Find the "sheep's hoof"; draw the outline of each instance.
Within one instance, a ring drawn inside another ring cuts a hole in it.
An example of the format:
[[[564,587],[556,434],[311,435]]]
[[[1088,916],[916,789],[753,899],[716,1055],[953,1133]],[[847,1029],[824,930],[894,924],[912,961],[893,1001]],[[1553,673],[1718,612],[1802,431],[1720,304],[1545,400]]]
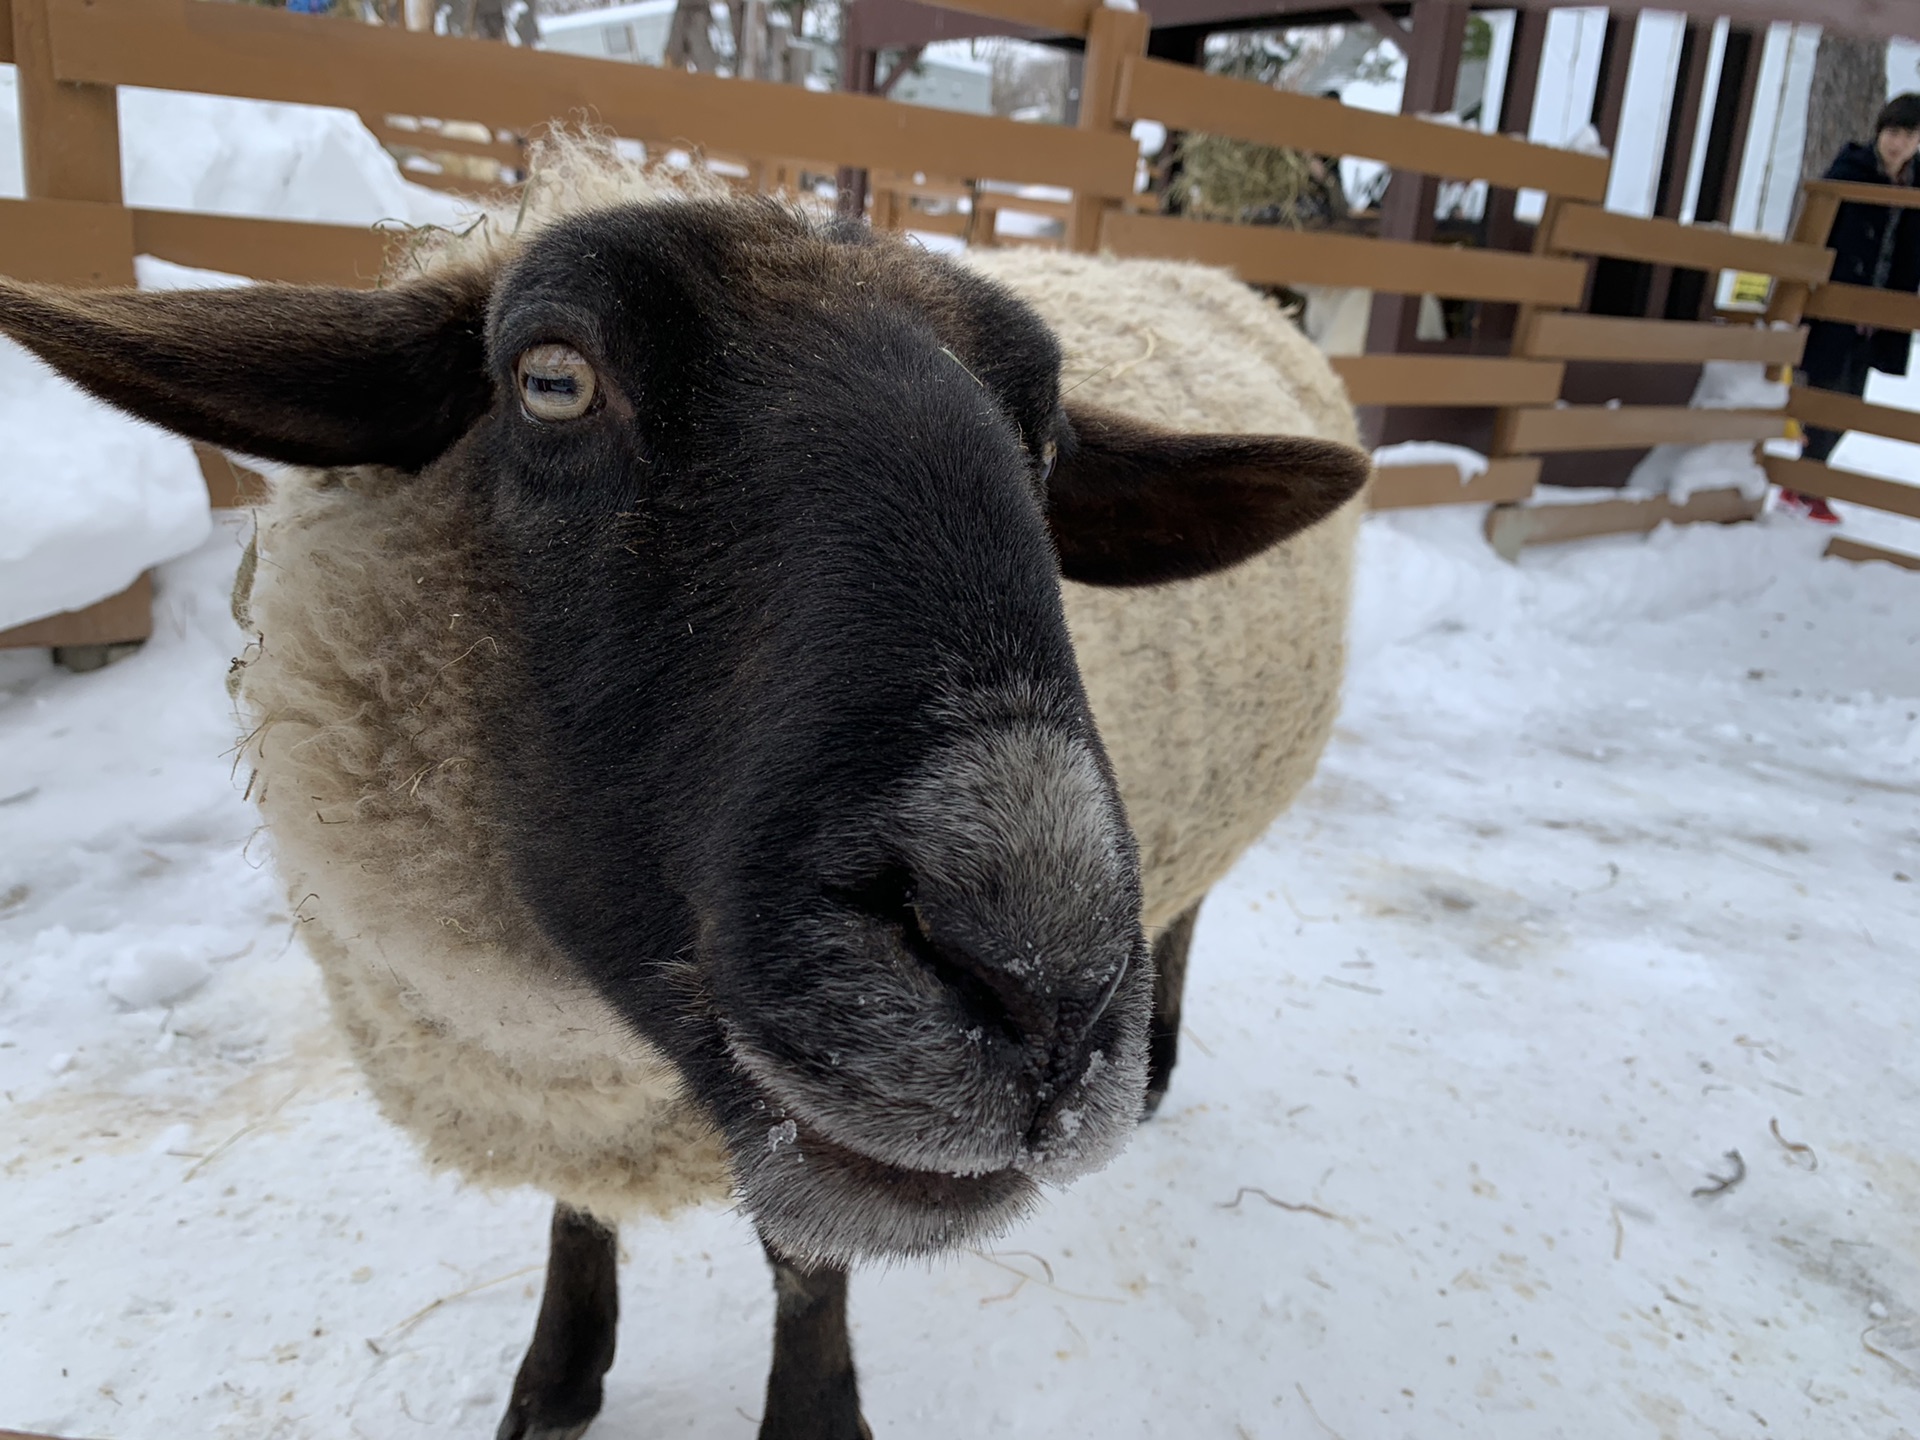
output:
[[[496,1432],[495,1440],[580,1440],[590,1427],[600,1408],[600,1398],[597,1388],[591,1399],[591,1408],[582,1416],[582,1403],[541,1405],[538,1397],[515,1395]]]
[[[1145,1093],[1140,1120],[1144,1123],[1154,1118],[1164,1101],[1168,1087],[1162,1085],[1157,1087],[1150,1086]]]
[[[853,1430],[849,1432],[830,1425],[804,1431],[809,1437],[818,1436],[818,1440],[874,1440],[873,1433],[863,1416],[856,1413],[853,1418]],[[760,1440],[767,1440],[770,1435],[785,1436],[793,1432],[783,1430],[770,1432],[763,1427]]]
[[[580,1440],[591,1426],[591,1420],[568,1426],[508,1429],[508,1422],[503,1421],[503,1425],[497,1433],[496,1440]]]
[[[816,1395],[811,1401],[768,1409],[758,1433],[758,1440],[873,1440],[873,1433],[860,1411],[858,1400],[849,1384],[845,1393]]]

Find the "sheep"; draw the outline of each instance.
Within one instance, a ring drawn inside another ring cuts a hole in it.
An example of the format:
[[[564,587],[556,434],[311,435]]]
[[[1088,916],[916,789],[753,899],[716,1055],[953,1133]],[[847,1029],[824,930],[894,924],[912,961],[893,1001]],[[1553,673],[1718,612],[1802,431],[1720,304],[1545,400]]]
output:
[[[384,1115],[414,1135],[428,1161],[484,1186],[535,1185],[556,1196],[545,1296],[498,1435],[504,1440],[577,1438],[597,1414],[617,1328],[616,1224],[731,1194],[754,1222],[773,1269],[778,1303],[762,1440],[865,1436],[846,1324],[847,1266],[861,1259],[926,1255],[1003,1232],[1039,1193],[1105,1164],[1167,1086],[1191,919],[1203,894],[1305,782],[1332,723],[1358,493],[1370,471],[1337,379],[1275,310],[1219,272],[1014,253],[954,260],[769,201],[725,199],[575,140],[549,146],[518,212],[417,242],[385,289],[72,294],[0,281],[0,326],[99,397],[178,433],[282,464],[234,599],[252,643],[234,670],[254,794],[335,1016]]]

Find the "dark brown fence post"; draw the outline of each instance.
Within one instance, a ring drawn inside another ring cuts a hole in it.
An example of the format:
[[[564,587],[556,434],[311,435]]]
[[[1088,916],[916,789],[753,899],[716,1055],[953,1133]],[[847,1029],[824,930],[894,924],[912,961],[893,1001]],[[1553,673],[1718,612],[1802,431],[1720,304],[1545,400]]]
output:
[[[109,86],[67,83],[57,79],[47,0],[11,0],[11,50],[17,73],[25,195],[28,200],[83,202],[119,207],[123,200],[116,88]],[[143,574],[128,590],[81,611],[55,616],[0,634],[0,648],[47,645],[72,668],[85,669],[106,663],[112,644],[140,640],[151,634],[151,578]],[[121,212],[127,245],[99,255],[84,277],[104,286],[134,284],[132,229]],[[62,273],[57,279],[70,284],[83,277]],[[57,278],[27,274],[26,279]]]
[[[1115,118],[1122,68],[1128,57],[1145,55],[1151,20],[1145,13],[1101,7],[1093,10],[1087,34],[1078,128],[1098,133],[1129,133],[1130,127]],[[1102,213],[1119,205],[1116,200],[1076,193],[1066,228],[1065,245],[1070,250],[1091,253],[1099,250]]]
[[[12,0],[13,49],[17,71],[26,198],[83,201],[118,205],[122,202],[121,163],[116,90],[111,86],[66,83],[56,78],[47,0]],[[133,283],[132,254],[128,253],[124,275],[112,278],[109,283]]]

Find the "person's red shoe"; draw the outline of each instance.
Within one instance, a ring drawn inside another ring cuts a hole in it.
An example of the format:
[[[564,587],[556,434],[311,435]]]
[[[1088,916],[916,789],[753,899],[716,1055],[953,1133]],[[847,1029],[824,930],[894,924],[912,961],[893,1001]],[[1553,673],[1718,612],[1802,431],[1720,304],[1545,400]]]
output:
[[[1831,508],[1824,498],[1807,495],[1782,487],[1778,496],[1778,508],[1793,515],[1818,523],[1831,525],[1840,524],[1840,518]]]

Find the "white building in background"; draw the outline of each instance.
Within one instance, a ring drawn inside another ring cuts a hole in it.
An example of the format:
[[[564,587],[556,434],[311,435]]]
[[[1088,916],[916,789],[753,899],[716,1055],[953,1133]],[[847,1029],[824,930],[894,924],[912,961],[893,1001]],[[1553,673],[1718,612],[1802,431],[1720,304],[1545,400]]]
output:
[[[1729,224],[1735,231],[1783,236],[1792,220],[1819,27],[1804,23],[1776,23],[1767,27],[1760,49],[1755,97]],[[1639,215],[1651,214],[1673,89],[1678,73],[1685,18],[1672,13],[1644,11],[1635,24],[1629,72],[1607,208]],[[1607,12],[1599,9],[1556,9],[1549,21],[1530,139],[1562,145],[1587,121],[1596,85]],[[1694,219],[1712,107],[1725,53],[1729,23],[1723,18],[1713,27],[1707,60],[1704,102],[1691,144],[1681,220]],[[1892,41],[1888,53],[1889,94],[1920,88],[1920,42]]]
[[[912,71],[901,79],[891,92],[892,98],[906,103],[984,115],[992,113],[992,61],[973,55],[971,41],[949,41],[929,45]]]
[[[1776,22],[1762,36],[1754,103],[1729,223],[1733,230],[1782,237],[1792,219],[1819,26]],[[1651,215],[1685,26],[1683,15],[1643,10],[1634,23],[1628,77],[1606,206],[1622,213]],[[1550,12],[1528,138],[1544,145],[1579,147],[1592,110],[1609,12],[1600,7],[1561,7]],[[1481,12],[1490,27],[1492,45],[1482,78],[1462,69],[1462,109],[1486,94],[1478,126],[1494,130],[1512,50],[1513,12]],[[1691,143],[1681,219],[1694,219],[1715,95],[1725,54],[1729,22],[1722,18],[1713,28],[1707,60],[1704,102]],[[1334,81],[1347,105],[1390,113],[1399,111],[1405,61],[1396,61],[1386,79]],[[1920,89],[1920,39],[1892,41],[1888,54],[1889,94]],[[1383,168],[1370,161],[1347,159],[1342,168],[1350,197],[1360,196]],[[1537,220],[1544,204],[1540,192],[1522,192],[1516,212],[1522,220]],[[1477,214],[1477,194],[1461,208]]]
[[[583,57],[659,66],[663,63],[676,9],[675,0],[635,0],[631,3],[540,18],[539,48]],[[769,62],[774,76],[815,89],[829,88],[834,65],[832,47],[814,38],[793,36],[784,17],[774,16],[769,21]],[[724,59],[732,22],[726,5],[715,0],[709,6],[711,34],[720,40]]]
[[[676,0],[639,0],[626,4],[539,18],[540,48],[574,55],[655,65],[661,65],[676,6]]]

